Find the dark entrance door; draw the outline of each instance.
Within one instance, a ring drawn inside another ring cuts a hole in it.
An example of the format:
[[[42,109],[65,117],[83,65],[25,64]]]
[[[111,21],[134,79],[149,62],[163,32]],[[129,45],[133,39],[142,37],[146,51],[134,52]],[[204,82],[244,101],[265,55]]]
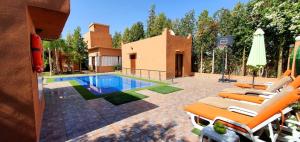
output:
[[[92,57],[92,70],[95,71],[96,71],[95,68],[95,57]]]
[[[182,77],[183,73],[182,74],[183,68],[183,54],[176,54],[175,65],[175,77]]]
[[[131,68],[130,66],[131,70],[131,74],[134,75],[136,70],[136,54],[131,54],[130,56],[130,60]]]

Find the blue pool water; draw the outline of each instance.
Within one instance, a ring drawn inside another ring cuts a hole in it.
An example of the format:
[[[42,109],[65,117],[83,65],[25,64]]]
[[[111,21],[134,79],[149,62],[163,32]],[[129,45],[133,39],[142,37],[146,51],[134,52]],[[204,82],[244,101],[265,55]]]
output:
[[[76,80],[78,83],[91,92],[96,95],[98,95],[116,92],[129,90],[133,89],[146,87],[154,85],[154,83],[150,82],[143,81],[125,77],[114,75],[96,75],[94,76],[88,76],[72,77],[56,78],[55,81],[65,81]]]

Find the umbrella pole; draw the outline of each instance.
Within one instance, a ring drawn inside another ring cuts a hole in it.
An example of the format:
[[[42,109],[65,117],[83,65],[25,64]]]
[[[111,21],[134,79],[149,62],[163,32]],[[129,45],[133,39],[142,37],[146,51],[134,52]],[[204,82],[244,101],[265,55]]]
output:
[[[253,89],[254,87],[254,83],[255,73],[256,75],[255,71],[253,71],[253,75],[252,84]]]

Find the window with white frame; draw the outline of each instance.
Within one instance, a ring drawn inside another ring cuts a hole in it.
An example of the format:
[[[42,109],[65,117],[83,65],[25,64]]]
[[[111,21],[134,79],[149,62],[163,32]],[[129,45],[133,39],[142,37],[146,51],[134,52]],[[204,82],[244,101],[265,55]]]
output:
[[[101,66],[114,66],[120,64],[121,64],[121,58],[118,56],[102,56],[101,59]]]

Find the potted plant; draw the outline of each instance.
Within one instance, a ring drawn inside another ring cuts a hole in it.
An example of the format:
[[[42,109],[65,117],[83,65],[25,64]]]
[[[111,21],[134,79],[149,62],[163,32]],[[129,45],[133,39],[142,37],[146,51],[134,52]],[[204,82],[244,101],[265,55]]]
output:
[[[225,125],[220,122],[216,122],[213,127],[215,132],[217,132],[219,134],[226,134],[227,130],[225,126]]]

